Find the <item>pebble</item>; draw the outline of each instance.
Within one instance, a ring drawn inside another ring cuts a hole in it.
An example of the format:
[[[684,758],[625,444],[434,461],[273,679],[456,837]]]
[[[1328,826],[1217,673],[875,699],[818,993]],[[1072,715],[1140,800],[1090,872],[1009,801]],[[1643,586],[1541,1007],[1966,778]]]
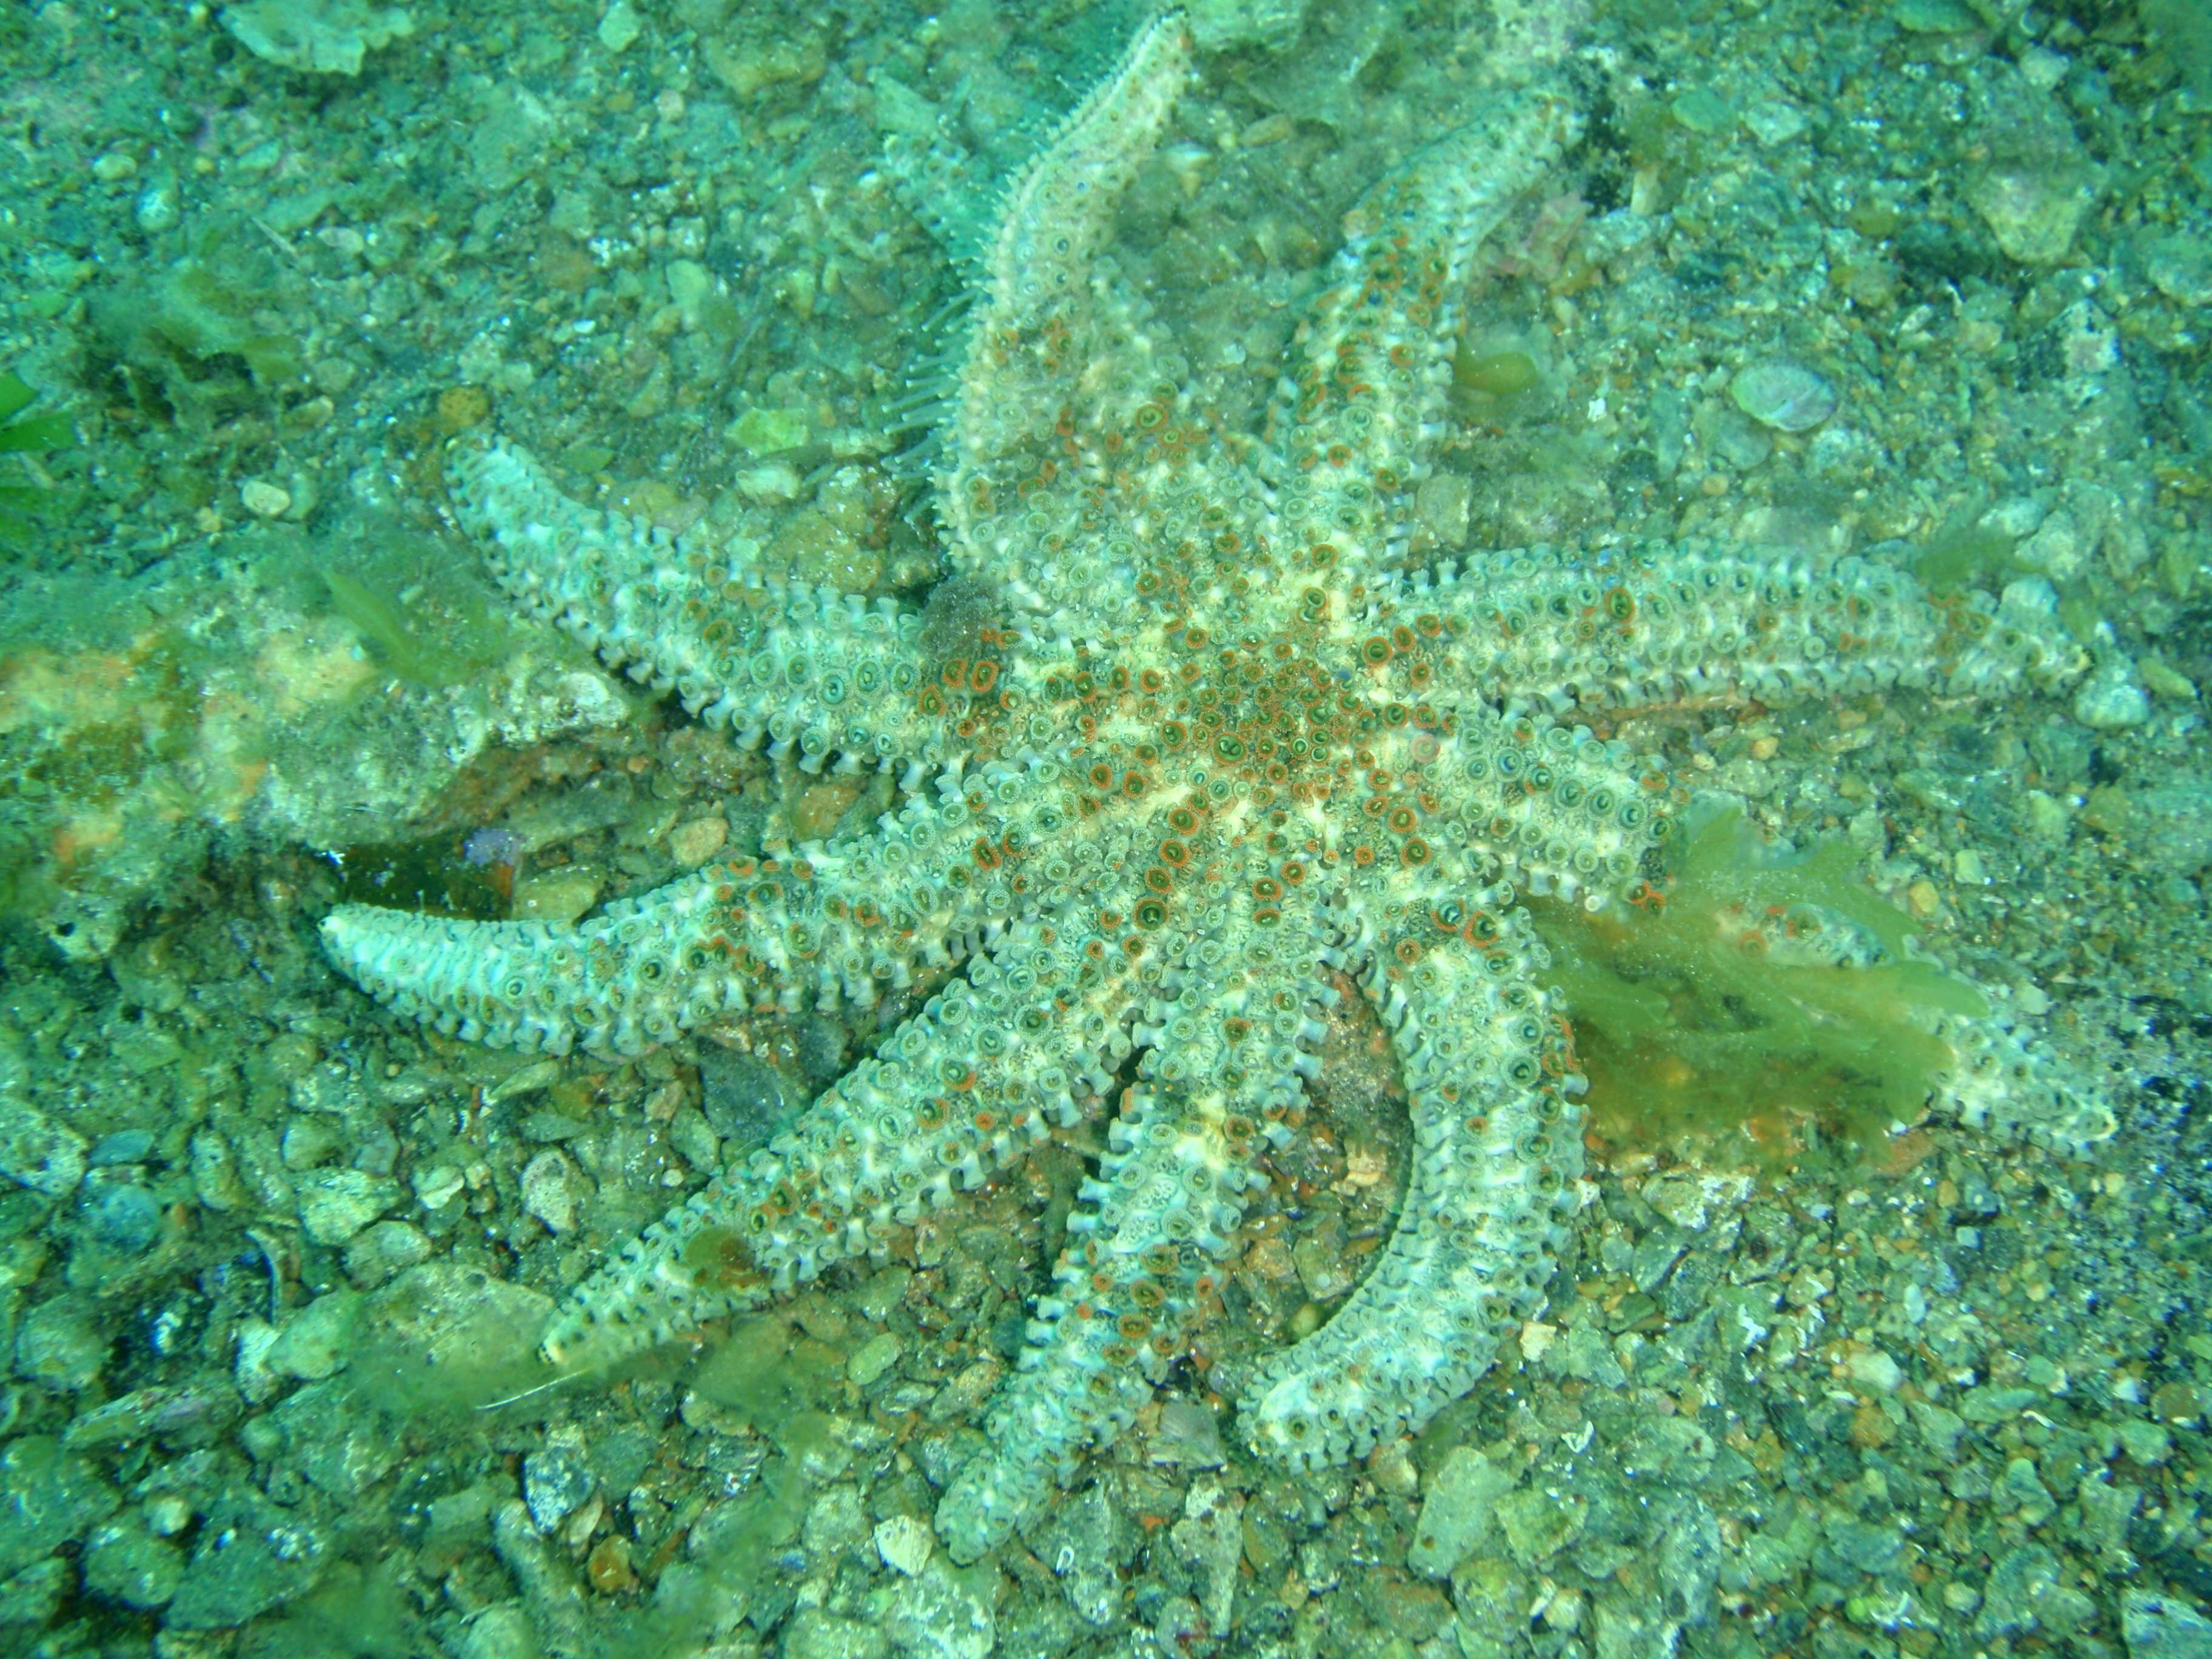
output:
[[[901,1347],[898,1339],[889,1332],[880,1332],[871,1337],[854,1352],[848,1362],[848,1377],[855,1387],[866,1389],[890,1370],[900,1356]]]
[[[84,1586],[97,1595],[140,1611],[161,1607],[173,1598],[185,1573],[185,1559],[181,1548],[153,1536],[138,1516],[127,1517],[94,1530],[86,1540],[82,1568]]]
[[[1490,1528],[1492,1511],[1498,1498],[1514,1486],[1514,1478],[1475,1449],[1463,1446],[1452,1449],[1431,1480],[1407,1559],[1413,1571],[1437,1579],[1449,1577]]]
[[[272,520],[282,516],[292,507],[291,495],[281,487],[260,479],[249,479],[240,485],[240,500],[246,511],[259,519]]]
[[[2156,239],[2144,252],[2144,268],[2153,284],[2168,299],[2190,307],[2212,307],[2212,248],[2200,234],[2176,234]]]
[[[558,1152],[548,1150],[535,1156],[524,1169],[520,1181],[521,1202],[525,1212],[539,1219],[553,1234],[566,1234],[574,1227],[577,1217],[577,1198],[570,1178],[571,1171],[568,1160]]]
[[[17,1628],[44,1626],[54,1619],[71,1587],[74,1576],[67,1561],[58,1558],[40,1561],[0,1583],[0,1626]]]
[[[459,1659],[542,1659],[544,1651],[528,1614],[519,1602],[505,1602],[485,1607],[471,1618],[459,1638]]]
[[[204,1444],[224,1432],[238,1419],[241,1407],[238,1392],[223,1382],[210,1379],[179,1386],[157,1386],[133,1390],[81,1413],[63,1431],[63,1443],[71,1450],[118,1445],[157,1435],[173,1446]]]
[[[2130,817],[2134,825],[2130,845],[2148,867],[2170,877],[2191,877],[2212,864],[2212,776],[2202,770],[2176,772],[2169,781],[2136,792],[2130,803]]]
[[[82,1179],[86,1165],[86,1142],[82,1136],[56,1122],[0,1085],[0,1175],[47,1197],[61,1198],[74,1191]]]
[[[523,1459],[523,1493],[532,1520],[541,1532],[549,1532],[590,1497],[596,1481],[586,1457],[581,1433],[571,1426],[551,1430],[544,1444]]]
[[[84,1206],[86,1232],[96,1245],[118,1255],[133,1256],[143,1254],[159,1241],[162,1230],[162,1211],[158,1200],[149,1189],[133,1182],[101,1187]]]
[[[279,1508],[255,1493],[228,1497],[210,1517],[168,1609],[166,1622],[171,1631],[228,1631],[310,1591],[319,1580],[328,1558],[323,1540],[295,1514]]]
[[[774,410],[755,406],[737,419],[728,429],[727,437],[755,459],[763,459],[799,447],[811,436],[811,425],[805,413],[799,410]]]
[[[1985,222],[2004,255],[2025,264],[2056,265],[2066,258],[2081,222],[2096,199],[2093,184],[2062,166],[2022,164],[1992,166],[1967,188],[1966,199]]]
[[[109,1353],[110,1336],[104,1322],[92,1305],[74,1297],[61,1296],[39,1304],[24,1319],[15,1340],[15,1363],[18,1374],[54,1393],[76,1393],[88,1388],[99,1380]]]
[[[597,902],[599,883],[592,877],[572,867],[526,877],[515,884],[512,919],[562,924],[574,922]]]
[[[298,1178],[298,1207],[303,1231],[313,1243],[331,1246],[343,1246],[377,1219],[398,1197],[397,1182],[359,1170],[336,1169],[311,1170]]]
[[[889,1640],[876,1626],[834,1614],[818,1607],[806,1607],[795,1613],[784,1628],[778,1650],[782,1659],[882,1659],[890,1650]]]
[[[601,45],[611,53],[620,53],[634,43],[643,31],[643,21],[630,0],[612,0],[597,27],[597,36]]]
[[[2091,673],[2076,691],[2072,703],[2075,718],[2093,730],[2118,731],[2142,726],[2149,720],[2151,711],[2148,696],[2138,679],[2133,664],[2124,658],[2106,662]]]
[[[307,1381],[323,1380],[335,1374],[343,1363],[364,1301],[360,1292],[346,1288],[319,1297],[283,1324],[264,1358],[268,1369]]]
[[[389,1279],[392,1275],[428,1259],[433,1251],[429,1239],[421,1230],[408,1223],[388,1220],[374,1224],[347,1245],[343,1263],[349,1279],[359,1289],[370,1290]]]
[[[462,1193],[465,1186],[465,1177],[459,1169],[451,1164],[441,1164],[415,1171],[411,1181],[419,1202],[427,1209],[434,1212],[443,1209]]]
[[[101,1136],[93,1146],[88,1158],[88,1167],[106,1168],[144,1162],[152,1152],[155,1139],[151,1131],[138,1129],[117,1131]]]
[[[895,1601],[884,1621],[886,1632],[897,1647],[917,1659],[988,1659],[996,1644],[996,1623],[982,1585],[952,1570],[943,1559],[933,1559],[917,1577],[909,1581],[908,1592]]]
[[[2130,1659],[2212,1659],[2212,1623],[2185,1601],[2138,1587],[2126,1591],[2122,1602],[2122,1632]]]
[[[1818,426],[1832,416],[1838,407],[1838,396],[1830,383],[1813,370],[1787,360],[1770,359],[1747,365],[1737,374],[1730,383],[1730,394],[1737,407],[1747,416],[1765,426],[1786,433],[1801,433]]]
[[[886,1565],[910,1578],[920,1573],[928,1563],[933,1550],[933,1534],[927,1523],[910,1515],[897,1515],[879,1522],[873,1530],[873,1540],[878,1553]]]
[[[668,839],[670,854],[679,866],[692,869],[706,862],[727,842],[728,830],[727,820],[719,815],[696,819],[680,825],[670,832]]]

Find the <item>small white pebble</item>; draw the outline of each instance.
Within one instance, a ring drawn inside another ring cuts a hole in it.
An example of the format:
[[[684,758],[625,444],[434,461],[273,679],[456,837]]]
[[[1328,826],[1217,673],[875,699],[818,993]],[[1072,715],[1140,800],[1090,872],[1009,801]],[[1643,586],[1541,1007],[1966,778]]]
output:
[[[240,494],[242,505],[255,517],[272,520],[281,517],[292,505],[291,495],[282,488],[262,479],[249,479],[240,486]]]
[[[890,1517],[875,1526],[873,1536],[878,1552],[885,1565],[908,1578],[918,1575],[927,1565],[933,1550],[933,1537],[927,1525],[913,1516],[900,1515]]]

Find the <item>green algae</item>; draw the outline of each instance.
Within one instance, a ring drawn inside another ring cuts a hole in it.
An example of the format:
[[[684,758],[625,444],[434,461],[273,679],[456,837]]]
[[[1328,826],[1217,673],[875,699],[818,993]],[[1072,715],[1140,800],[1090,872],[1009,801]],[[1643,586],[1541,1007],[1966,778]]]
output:
[[[39,394],[13,373],[0,373],[0,453],[28,457],[72,446],[76,441],[74,423],[67,415],[56,411],[31,412],[30,407]],[[54,492],[42,483],[0,483],[0,546],[15,543],[32,530],[34,521],[48,515],[55,506]]]
[[[1453,386],[1459,391],[1480,392],[1496,398],[1510,398],[1527,392],[1540,383],[1541,376],[1536,362],[1528,352],[1516,349],[1478,351],[1463,343],[1454,356],[1452,368]]]
[[[1893,1123],[1917,1121],[1951,1054],[1923,1025],[1931,1013],[1986,1016],[1990,1005],[1971,982],[1912,954],[1917,933],[1910,918],[1867,888],[1854,874],[1859,854],[1846,842],[1828,839],[1800,854],[1767,848],[1735,807],[1712,813],[1678,840],[1663,906],[1624,915],[1595,915],[1550,901],[1531,906],[1537,927],[1555,956],[1553,980],[1569,1007],[1590,1094],[1593,1132],[1615,1145],[1717,1147],[1771,1166],[1801,1151],[1811,1134],[1873,1154]],[[1868,968],[1780,961],[1742,944],[1741,917],[1809,913],[1842,919],[1880,943],[1887,958]]]
[[[1998,584],[2020,570],[2012,556],[2020,538],[1966,521],[1952,523],[1933,534],[1913,557],[1915,575],[1932,593],[1950,594]]]
[[[320,583],[319,602],[356,628],[379,666],[404,682],[443,688],[468,682],[496,663],[513,647],[514,634],[495,591],[474,568],[459,567],[437,543],[380,515],[369,514],[341,526],[291,555],[295,568],[312,568]]]
[[[198,238],[191,252],[155,276],[121,281],[96,297],[90,309],[94,346],[128,399],[142,415],[158,424],[206,431],[229,417],[265,406],[276,393],[304,384],[307,349],[304,335],[289,324],[303,301],[301,279],[286,269],[258,227],[220,216]]]

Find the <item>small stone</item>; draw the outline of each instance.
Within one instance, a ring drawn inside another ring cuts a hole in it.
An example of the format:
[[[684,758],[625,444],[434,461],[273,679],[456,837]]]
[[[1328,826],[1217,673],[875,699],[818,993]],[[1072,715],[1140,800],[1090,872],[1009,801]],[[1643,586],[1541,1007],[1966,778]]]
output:
[[[1852,1352],[1843,1363],[1845,1374],[1855,1382],[1862,1385],[1877,1395],[1893,1395],[1903,1383],[1905,1375],[1899,1364],[1890,1354],[1878,1348],[1860,1348]]]
[[[2021,567],[2039,573],[2055,584],[2072,581],[2079,577],[2087,563],[2091,547],[2072,514],[2062,508],[2049,514],[2035,532],[2014,549],[2013,557]]]
[[[564,925],[578,920],[598,901],[599,882],[589,873],[570,867],[526,877],[515,884],[512,909],[514,919]]]
[[[895,1644],[915,1659],[988,1659],[996,1643],[996,1626],[985,1586],[953,1570],[941,1559],[933,1559],[917,1577],[908,1581],[908,1590],[894,1601],[884,1620],[884,1630]]]
[[[819,1607],[805,1607],[795,1613],[785,1627],[778,1650],[781,1659],[882,1659],[890,1650],[888,1638],[876,1626],[835,1614]]]
[[[602,1595],[618,1595],[635,1587],[637,1581],[631,1563],[629,1540],[619,1534],[610,1534],[598,1541],[586,1560],[586,1576],[593,1589]]]
[[[70,1593],[75,1576],[68,1561],[56,1557],[38,1562],[0,1583],[0,1627],[24,1628],[48,1626],[59,1611],[64,1598]]]
[[[61,1198],[76,1190],[85,1173],[87,1144],[82,1136],[46,1117],[0,1077],[0,1175],[49,1198]],[[0,1068],[8,1063],[0,1058]]]
[[[520,1181],[521,1202],[525,1212],[542,1221],[549,1231],[557,1235],[571,1231],[576,1223],[577,1199],[571,1180],[571,1169],[567,1158],[558,1152],[548,1150],[534,1157],[525,1168]]]
[[[1833,416],[1838,402],[1833,388],[1823,377],[1800,364],[1781,360],[1767,360],[1746,366],[1730,382],[1730,394],[1737,407],[1756,422],[1777,430],[1793,434],[1810,430]]]
[[[93,1593],[134,1609],[149,1610],[165,1606],[174,1595],[185,1571],[185,1559],[180,1548],[152,1535],[140,1518],[126,1515],[123,1520],[97,1528],[86,1539],[82,1569],[85,1587]]]
[[[2205,1413],[2202,1392],[2196,1384],[2186,1381],[2177,1380],[2161,1384],[2152,1395],[2149,1406],[2155,1416],[2163,1422],[2185,1426],[2194,1425]]]
[[[589,1498],[596,1481],[585,1455],[581,1433],[570,1426],[550,1431],[544,1445],[526,1455],[523,1461],[523,1492],[532,1520],[540,1531],[550,1531]]]
[[[298,1206],[303,1231],[312,1243],[332,1246],[344,1245],[374,1222],[398,1196],[397,1182],[352,1169],[308,1170],[297,1182]]]
[[[1980,27],[1979,19],[1963,0],[1900,0],[1892,9],[1892,15],[1901,28],[1910,33],[1940,34],[1964,33]]]
[[[2073,813],[2068,804],[2044,790],[2035,789],[2027,791],[2026,799],[2027,832],[2033,840],[2048,844],[2062,843],[2067,837]]]
[[[754,408],[748,410],[729,428],[729,438],[750,456],[759,459],[798,447],[811,436],[811,426],[803,411]]]
[[[543,1659],[544,1651],[529,1614],[519,1602],[509,1601],[483,1608],[470,1619],[461,1636],[459,1650],[459,1659]]]
[[[413,22],[404,7],[378,7],[370,0],[323,0],[316,5],[301,5],[295,0],[239,0],[221,9],[220,23],[258,58],[291,70],[358,76],[367,53],[413,33]]]
[[[909,1515],[897,1515],[879,1522],[872,1531],[877,1552],[886,1565],[910,1578],[922,1571],[933,1552],[934,1534],[927,1522]]]
[[[1984,221],[2005,256],[2025,264],[2057,264],[2068,256],[2081,222],[2096,202],[2095,181],[2080,169],[2038,161],[2018,161],[1991,166],[1968,186],[1965,198]]]
[[[162,1234],[162,1209],[150,1190],[134,1182],[100,1186],[83,1208],[87,1237],[100,1248],[119,1256],[137,1256],[151,1249]]]
[[[420,1229],[403,1221],[386,1220],[375,1224],[349,1243],[345,1250],[344,1267],[348,1278],[357,1289],[374,1289],[396,1273],[428,1259],[433,1252],[430,1241]]]
[[[1896,1436],[1897,1426],[1877,1402],[1869,1401],[1862,1403],[1855,1408],[1850,1425],[1850,1437],[1852,1443],[1863,1449],[1877,1449],[1887,1447]]]
[[[1511,1475],[1474,1449],[1454,1447],[1431,1480],[1407,1559],[1413,1571],[1435,1578],[1448,1577],[1489,1529],[1494,1504],[1515,1485]]]
[[[1423,480],[1416,492],[1416,512],[1441,546],[1449,549],[1464,547],[1469,535],[1473,496],[1472,481],[1463,474],[1441,471]]]
[[[2159,291],[2177,303],[2197,307],[2212,306],[2212,248],[2201,234],[2178,234],[2159,237],[2144,250],[2144,270]]]
[[[611,53],[620,53],[634,44],[644,29],[643,21],[629,0],[612,0],[598,27],[597,36],[601,45]]]
[[[1201,1403],[1185,1401],[1163,1401],[1147,1462],[1188,1468],[1218,1468],[1225,1462],[1219,1436],[1219,1423],[1215,1413]]]
[[[2212,1622],[2181,1599],[2143,1589],[2130,1589],[2122,1601],[2122,1632],[2130,1659],[2212,1659]]]
[[[281,487],[260,479],[249,479],[240,486],[240,494],[242,505],[255,517],[268,520],[280,518],[291,507],[292,501],[290,494]]]
[[[465,1189],[465,1178],[460,1169],[450,1164],[442,1164],[414,1171],[412,1182],[418,1200],[425,1208],[435,1212],[443,1209]]]
[[[15,1367],[21,1376],[54,1393],[76,1393],[90,1387],[100,1378],[108,1356],[110,1336],[105,1322],[91,1304],[64,1295],[38,1304],[23,1320],[15,1341]]]
[[[726,843],[728,834],[727,820],[717,815],[692,820],[680,825],[670,832],[668,841],[670,854],[682,867],[695,868],[703,864]]]
[[[2093,730],[2118,731],[2142,726],[2150,719],[2149,698],[2136,677],[2133,664],[2124,658],[2101,664],[2077,690],[2073,702],[2074,717]]]
[[[1350,1290],[1353,1276],[1339,1237],[1334,1240],[1316,1235],[1301,1238],[1292,1246],[1292,1259],[1300,1279],[1309,1297],[1316,1303],[1326,1303]]]
[[[210,1516],[166,1615],[170,1631],[228,1631],[313,1590],[331,1558],[326,1541],[300,1516],[275,1505],[256,1493],[230,1494]]]
[[[318,1297],[283,1324],[264,1360],[270,1370],[305,1380],[323,1380],[339,1370],[349,1346],[363,1300],[358,1291],[337,1290]]]
[[[869,1338],[848,1359],[847,1368],[848,1380],[856,1387],[865,1389],[882,1376],[896,1363],[901,1352],[901,1344],[896,1336],[888,1332],[879,1332]]]

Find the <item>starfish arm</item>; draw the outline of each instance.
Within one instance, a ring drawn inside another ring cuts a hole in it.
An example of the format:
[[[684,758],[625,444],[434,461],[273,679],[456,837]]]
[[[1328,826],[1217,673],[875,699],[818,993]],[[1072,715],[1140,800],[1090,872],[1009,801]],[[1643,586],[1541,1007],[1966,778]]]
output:
[[[749,544],[718,551],[625,515],[587,508],[562,495],[526,453],[508,443],[455,450],[450,473],[457,520],[483,545],[494,576],[534,615],[555,622],[655,692],[676,691],[687,711],[736,731],[748,745],[768,738],[773,755],[795,750],[803,769],[817,772],[833,754],[841,770],[950,759],[943,720],[930,717],[921,698],[936,675],[923,650],[921,617],[884,600],[872,605],[831,589],[765,576]]]
[[[1565,727],[1534,714],[1503,714],[1471,697],[1459,706],[1430,766],[1443,799],[1465,803],[1462,814],[1438,831],[1448,842],[1493,861],[1491,866],[1533,893],[1579,902],[1593,910],[1644,900],[1662,848],[1674,831],[1674,815],[1682,793],[1660,761],[1638,759],[1624,743],[1599,741],[1586,726]]]
[[[1753,557],[1709,544],[1649,542],[1599,550],[1536,547],[1444,564],[1395,590],[1401,606],[1431,610],[1452,635],[1459,682],[1558,712],[1710,702],[1778,704],[1903,685],[1954,695],[1990,695],[2027,683],[2051,690],[2078,673],[2085,660],[2038,588],[2027,584],[1997,601],[1981,594],[1936,600],[1907,572],[1854,556],[1818,568],[1802,560]]]
[[[933,795],[916,795],[869,834],[808,847],[801,859],[723,861],[576,924],[465,922],[353,904],[334,908],[321,927],[326,954],[367,990],[399,1012],[469,1039],[532,1051],[637,1055],[775,988],[773,1006],[784,1009],[874,1002],[881,988],[908,986],[919,964],[944,965],[1017,915],[1065,904],[1097,877],[1096,856],[1064,845],[1069,814],[1058,763],[1035,758],[941,775]]]
[[[1386,1249],[1343,1306],[1321,1330],[1260,1365],[1242,1393],[1238,1413],[1249,1443],[1300,1468],[1346,1460],[1397,1434],[1414,1432],[1488,1369],[1504,1335],[1540,1310],[1574,1210],[1581,1161],[1579,1092],[1568,1030],[1535,981],[1548,958],[1505,886],[1473,892],[1474,941],[1422,926],[1377,930],[1381,903],[1354,900],[1339,958],[1361,968],[1360,982],[1388,1028],[1404,1073],[1415,1137],[1413,1165],[1399,1221]],[[1431,915],[1455,899],[1444,884],[1409,896],[1403,881],[1393,884],[1407,915]]]
[[[1018,1372],[993,1406],[984,1450],[956,1477],[938,1510],[937,1527],[955,1561],[970,1562],[997,1544],[1040,1506],[1055,1480],[1066,1480],[1085,1444],[1109,1444],[1132,1420],[1190,1335],[1250,1196],[1265,1182],[1252,1165],[1263,1144],[1284,1145],[1302,1114],[1303,1079],[1316,1068],[1311,1051],[1326,1032],[1314,1010],[1332,995],[1310,972],[1320,939],[1308,937],[1297,950],[1233,959],[1203,940],[1181,945],[1178,957],[1133,1029],[1144,1051],[1137,1084],[1125,1091],[1095,1177],[1083,1182],[1051,1291],[1038,1303]],[[1274,932],[1300,940],[1304,931],[1288,921]]]
[[[1127,1028],[1137,1001],[1130,969],[1109,957],[1100,972],[1071,933],[1028,920],[1018,924],[885,1041],[875,1059],[857,1066],[817,1099],[793,1129],[717,1175],[568,1296],[545,1333],[544,1357],[566,1370],[602,1366],[672,1338],[723,1312],[755,1308],[819,1275],[829,1266],[881,1248],[885,1229],[911,1225],[1018,1158],[1054,1126],[1071,1127],[1091,1108],[1131,1044]]]
[[[1382,562],[1413,514],[1410,499],[1443,415],[1459,301],[1477,250],[1510,209],[1579,134],[1580,118],[1558,89],[1544,86],[1522,93],[1416,155],[1401,171],[1377,185],[1353,212],[1355,232],[1337,257],[1332,287],[1292,343],[1294,368],[1281,382],[1268,433],[1281,471],[1277,502],[1283,537],[1329,542],[1349,567]]]
[[[967,349],[951,399],[953,421],[936,488],[957,568],[1000,582],[1026,611],[1049,618],[1068,611],[1062,631],[1080,633],[1108,562],[1085,544],[1098,538],[1100,488],[1115,459],[1104,451],[1105,434],[1134,428],[1160,381],[1180,382],[1184,365],[1155,357],[1148,315],[1100,256],[1117,200],[1152,149],[1190,74],[1190,41],[1180,14],[1168,13],[1140,33],[1117,70],[1082,103],[1007,188],[997,234],[984,252]]]

